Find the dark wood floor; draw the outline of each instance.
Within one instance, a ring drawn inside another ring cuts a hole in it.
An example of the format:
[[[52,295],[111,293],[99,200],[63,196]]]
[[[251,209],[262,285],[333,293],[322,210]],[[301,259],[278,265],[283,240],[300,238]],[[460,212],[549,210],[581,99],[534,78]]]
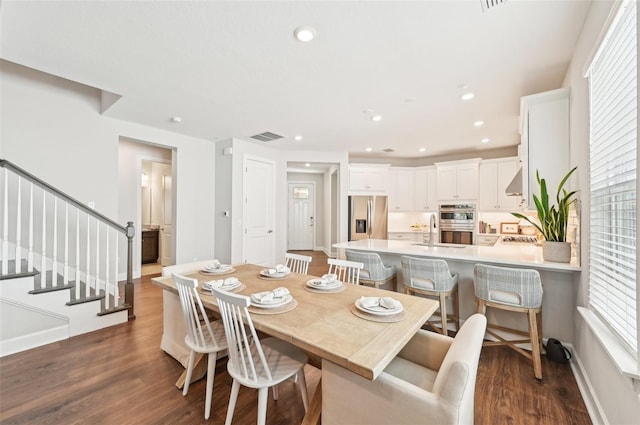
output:
[[[0,359],[0,424],[175,424],[224,423],[231,383],[224,360],[220,360],[216,371],[212,411],[209,421],[204,420],[205,379],[192,384],[186,397],[173,385],[183,369],[179,363],[159,349],[162,327],[162,291],[150,282],[150,275],[135,282],[137,320]],[[482,350],[476,386],[475,424],[591,424],[569,366],[543,361],[544,380],[540,383],[534,379],[530,362],[508,349],[501,347],[486,347]],[[267,424],[298,424],[304,413],[299,394],[292,383],[288,382],[280,386],[278,402],[269,397]],[[235,424],[255,424],[257,412],[257,392],[242,387],[234,419]],[[317,275],[326,272],[326,256],[315,252],[310,272]],[[315,390],[321,371],[307,365],[305,370],[309,392]]]

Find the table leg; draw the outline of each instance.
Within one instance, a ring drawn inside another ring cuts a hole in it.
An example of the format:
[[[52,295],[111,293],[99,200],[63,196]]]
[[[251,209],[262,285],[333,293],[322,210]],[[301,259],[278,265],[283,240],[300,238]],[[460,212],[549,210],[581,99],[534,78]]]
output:
[[[305,415],[302,422],[302,425],[318,425],[320,424],[322,404],[322,390],[321,385],[322,383],[320,379],[314,393],[312,397],[311,402]]]
[[[194,369],[192,375],[191,383],[203,378],[207,372],[207,361],[203,361],[205,355],[201,353],[197,353],[194,363]],[[178,379],[175,384],[177,388],[182,389],[185,383],[187,370],[185,369]]]

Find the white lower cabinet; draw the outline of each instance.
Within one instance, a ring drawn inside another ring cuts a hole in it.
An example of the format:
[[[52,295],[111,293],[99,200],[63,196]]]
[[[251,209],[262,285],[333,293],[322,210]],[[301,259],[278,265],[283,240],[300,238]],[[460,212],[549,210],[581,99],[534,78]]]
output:
[[[388,239],[391,240],[399,240],[418,241],[422,241],[422,233],[418,232],[389,232],[388,235]]]

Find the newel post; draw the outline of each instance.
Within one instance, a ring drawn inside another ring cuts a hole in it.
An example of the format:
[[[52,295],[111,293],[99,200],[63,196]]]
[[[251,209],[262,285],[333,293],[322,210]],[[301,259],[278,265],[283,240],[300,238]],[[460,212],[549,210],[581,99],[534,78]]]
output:
[[[135,235],[135,228],[132,221],[128,221],[126,228],[126,235],[128,240],[127,249],[127,277],[125,285],[125,302],[128,306],[128,320],[135,320],[134,307],[134,298],[133,275],[133,239]]]

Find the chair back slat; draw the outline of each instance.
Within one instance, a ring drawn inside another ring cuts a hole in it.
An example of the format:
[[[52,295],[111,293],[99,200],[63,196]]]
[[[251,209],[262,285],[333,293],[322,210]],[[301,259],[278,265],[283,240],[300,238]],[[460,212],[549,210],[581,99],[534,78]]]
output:
[[[311,261],[313,257],[290,253],[285,253],[286,262],[285,265],[290,268],[292,272],[300,274],[308,274],[308,268]]]
[[[334,259],[328,259],[328,264],[329,266],[328,273],[332,273],[337,275],[339,280],[344,283],[348,283],[358,285],[360,277],[360,271],[365,265],[361,262],[355,262],[346,260]]]
[[[197,280],[173,273],[173,278],[176,284],[182,308],[184,321],[187,331],[187,337],[196,350],[206,350],[208,345],[212,342],[219,345],[203,304],[197,291],[198,284]]]
[[[229,359],[229,366],[242,375],[244,379],[256,382],[260,380],[273,380],[272,375],[261,344],[256,332],[248,310],[250,303],[249,297],[230,293],[213,288],[213,293],[217,300],[224,325],[228,345]]]

